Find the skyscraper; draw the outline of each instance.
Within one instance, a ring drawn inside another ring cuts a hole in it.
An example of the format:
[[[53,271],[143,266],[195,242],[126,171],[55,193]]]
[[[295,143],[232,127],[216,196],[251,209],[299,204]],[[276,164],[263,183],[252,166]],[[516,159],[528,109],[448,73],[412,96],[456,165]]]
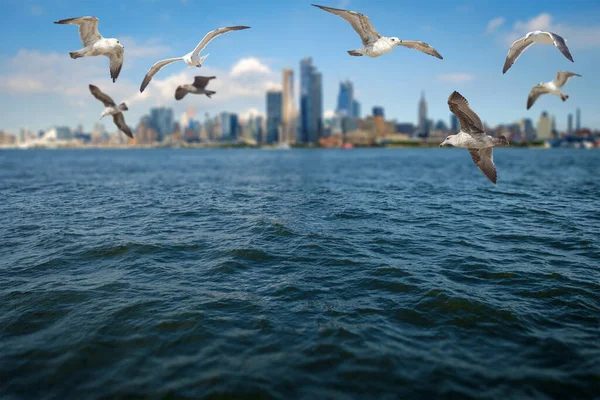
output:
[[[427,136],[429,132],[429,126],[427,116],[427,103],[425,99],[425,95],[423,91],[418,107],[418,134],[420,135]]]
[[[308,57],[301,61],[300,66],[301,75],[300,86],[300,127],[298,134],[297,141],[303,143],[316,143],[320,137],[322,132],[322,79],[321,75],[312,64],[312,58]]]
[[[537,140],[547,140],[553,138],[552,131],[552,120],[544,110],[540,116],[537,125]]]
[[[282,123],[282,116],[283,112],[282,107],[282,92],[278,91],[269,91],[266,98],[267,106],[267,123],[266,138],[265,140],[268,145],[276,142],[279,140],[279,133]]]
[[[374,106],[372,110],[373,116],[376,117],[381,117],[385,119],[384,110],[384,108],[380,106]]]
[[[294,79],[293,70],[289,69],[283,69],[282,100],[282,137],[280,140],[287,143],[294,142],[296,134],[296,121],[297,119],[295,102],[294,101]]]
[[[353,117],[353,108],[354,96],[353,85],[351,81],[345,81],[340,83],[340,87],[338,96],[338,100],[336,113],[341,117]]]
[[[577,108],[576,111],[576,132],[579,132],[581,129],[581,115],[580,108]]]
[[[571,135],[573,132],[573,116],[572,114],[568,114],[567,132],[568,135]]]
[[[353,117],[356,118],[361,118],[361,104],[355,99],[353,102],[352,109],[353,107]]]
[[[451,114],[450,119],[451,131],[454,133],[458,132],[460,130],[459,128],[459,124],[458,119],[455,114]]]
[[[162,142],[165,138],[173,133],[173,110],[169,108],[160,107],[162,108],[155,108],[151,109],[150,114],[150,127],[155,130],[158,136],[157,140]]]
[[[534,128],[533,123],[531,119],[525,118],[520,121],[519,124],[521,133],[525,136],[526,141],[533,142],[536,138],[536,132]],[[541,127],[545,130],[547,128],[545,119]],[[544,118],[550,120],[546,113],[546,115]],[[551,123],[550,125],[550,133],[551,131]],[[540,121],[541,119],[543,117],[540,117]],[[539,121],[538,124],[539,126]]]

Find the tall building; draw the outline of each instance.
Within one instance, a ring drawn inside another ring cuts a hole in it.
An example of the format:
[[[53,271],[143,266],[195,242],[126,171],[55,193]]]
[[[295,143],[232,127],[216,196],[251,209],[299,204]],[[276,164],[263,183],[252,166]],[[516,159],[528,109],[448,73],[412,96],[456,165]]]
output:
[[[352,81],[348,81],[340,82],[340,87],[338,96],[338,100],[336,113],[342,117],[354,117],[353,112],[354,93]]]
[[[429,126],[427,116],[427,103],[425,99],[425,95],[423,91],[418,107],[418,134],[423,136],[427,136],[429,132]]]
[[[372,110],[372,113],[374,117],[381,117],[385,119],[384,110],[384,108],[379,106],[374,106]]]
[[[282,100],[282,136],[281,141],[288,143],[295,142],[297,113],[294,98],[294,77],[293,70],[289,69],[283,69]]]
[[[453,133],[455,133],[459,131],[460,130],[459,126],[459,122],[457,116],[453,114],[451,114],[450,119],[450,128]]]
[[[157,141],[163,141],[165,138],[173,133],[173,110],[169,108],[160,107],[162,108],[155,108],[151,109],[150,114],[150,121],[149,126],[157,132],[158,137]]]
[[[552,117],[552,132],[553,136],[559,135],[556,127],[556,119],[554,114]]]
[[[356,99],[354,100],[353,101],[352,107],[353,111],[353,116],[356,118],[361,118],[361,104]]]
[[[552,120],[544,110],[540,116],[537,125],[537,140],[547,140],[553,138],[552,131]]]
[[[569,135],[573,134],[573,116],[572,114],[568,114],[567,132],[568,136]]]
[[[220,128],[219,132],[220,140],[227,141],[233,141],[237,140],[237,135],[239,127],[238,119],[238,115],[234,113],[224,112],[219,113],[219,122]]]
[[[322,76],[312,64],[312,58],[308,57],[301,61],[300,66],[301,75],[300,84],[300,126],[298,133],[297,141],[303,143],[317,143],[322,133]]]
[[[530,119],[526,118],[519,121],[519,123],[520,131],[522,135],[524,135],[525,140],[531,142],[536,140],[536,131],[533,125],[533,121]],[[551,131],[551,125],[550,127],[550,133]]]
[[[577,108],[576,111],[576,132],[579,132],[581,129],[581,113],[580,108]]]
[[[278,91],[268,91],[266,100],[267,104],[267,126],[265,142],[271,144],[279,141],[279,132],[281,128],[283,116],[282,101],[282,92]]]

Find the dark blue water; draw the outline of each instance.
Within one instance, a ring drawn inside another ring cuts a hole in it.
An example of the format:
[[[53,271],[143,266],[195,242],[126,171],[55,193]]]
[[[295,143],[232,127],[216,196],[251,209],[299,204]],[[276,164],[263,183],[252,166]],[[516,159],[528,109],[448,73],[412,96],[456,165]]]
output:
[[[499,176],[498,185],[491,184],[474,166],[467,151],[458,149],[422,150],[286,151],[244,150],[157,150],[1,151],[0,161],[0,397],[47,399],[82,398],[349,398],[592,398],[600,395],[600,155],[598,151],[501,149],[495,153]]]

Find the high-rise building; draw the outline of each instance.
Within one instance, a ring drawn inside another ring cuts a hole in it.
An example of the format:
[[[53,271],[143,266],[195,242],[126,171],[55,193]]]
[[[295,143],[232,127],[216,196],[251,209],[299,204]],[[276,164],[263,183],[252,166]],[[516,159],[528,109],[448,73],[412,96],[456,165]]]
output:
[[[230,140],[232,133],[230,121],[230,115],[232,115],[228,112],[221,112],[219,115],[220,128],[219,133],[219,139],[225,141]]]
[[[524,135],[525,140],[529,142],[535,141],[536,139],[536,131],[533,125],[533,123],[531,119],[527,118],[520,120],[519,123],[520,131],[522,135]],[[542,127],[545,128],[545,126]]]
[[[573,134],[573,116],[572,114],[568,114],[567,132],[568,136],[569,135]]]
[[[338,100],[336,113],[341,117],[354,117],[353,112],[353,108],[354,94],[353,85],[351,81],[340,82],[340,87],[338,96]]]
[[[361,118],[361,104],[356,100],[357,99],[353,100],[352,109],[353,107],[353,114],[354,118]]]
[[[158,141],[163,141],[165,138],[173,133],[173,110],[169,108],[160,107],[162,108],[155,108],[151,109],[150,114],[150,127],[155,130],[158,136]]]
[[[301,61],[300,66],[301,75],[300,84],[300,126],[298,133],[297,141],[303,143],[316,143],[321,136],[322,132],[322,76],[312,64],[312,58],[308,57]]]
[[[374,106],[372,110],[372,113],[374,117],[381,117],[385,119],[384,110],[384,108],[380,106]]]
[[[282,92],[278,91],[268,91],[266,99],[267,105],[267,126],[265,142],[269,144],[279,141],[279,132],[282,126]]]
[[[552,132],[553,136],[559,135],[556,127],[556,118],[554,114],[552,117]]]
[[[237,114],[233,113],[231,114],[230,115],[230,129],[231,131],[230,140],[234,141],[238,139],[238,134],[240,129],[239,126],[239,118]]]
[[[576,132],[579,132],[581,129],[581,113],[580,108],[577,108],[576,111]]]
[[[427,117],[427,103],[425,99],[425,95],[423,91],[418,107],[418,134],[423,136],[427,136],[429,132],[429,125]]]
[[[552,131],[552,120],[544,110],[540,116],[537,125],[537,140],[547,140],[553,138]]]
[[[294,77],[293,70],[289,69],[283,69],[282,100],[282,136],[281,141],[287,143],[294,142],[296,138],[296,125],[297,115],[294,97]]]
[[[457,116],[453,114],[451,114],[450,119],[450,127],[451,131],[455,133],[459,131],[460,130],[459,126],[459,122]]]
[[[253,136],[257,143],[261,143],[264,139],[264,120],[262,116],[256,116],[253,121],[253,126],[252,130],[253,132]]]

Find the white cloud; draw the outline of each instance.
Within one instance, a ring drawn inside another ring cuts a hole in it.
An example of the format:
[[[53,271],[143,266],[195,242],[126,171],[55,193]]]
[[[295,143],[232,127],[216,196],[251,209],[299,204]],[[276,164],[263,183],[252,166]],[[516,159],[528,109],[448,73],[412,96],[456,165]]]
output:
[[[600,26],[588,26],[570,25],[555,23],[553,15],[546,13],[542,13],[526,21],[518,21],[514,24],[513,29],[506,34],[504,38],[505,43],[510,45],[516,40],[525,36],[526,33],[536,30],[550,31],[560,35],[566,40],[569,48],[591,48],[600,47]]]
[[[154,57],[163,56],[169,51],[169,47],[160,43],[157,39],[150,39],[143,42],[140,42],[129,36],[125,36],[119,38],[125,49],[125,56],[128,63],[133,59]]]
[[[43,14],[43,10],[42,7],[38,6],[31,6],[30,8],[30,12],[32,15],[39,16]]]
[[[485,32],[486,34],[490,34],[494,32],[505,23],[505,18],[503,17],[498,17],[493,19],[489,22]]]
[[[335,111],[331,110],[326,110],[323,114],[323,118],[325,119],[329,119],[334,117],[336,115]]]
[[[272,73],[269,67],[261,62],[258,58],[245,58],[238,61],[233,67],[231,71],[231,77],[237,77],[253,75],[262,75]]]
[[[462,83],[469,82],[475,79],[475,76],[471,74],[465,73],[448,73],[446,74],[442,74],[437,76],[438,80],[444,83]]]
[[[260,116],[264,117],[264,113],[261,112],[255,108],[250,108],[246,110],[239,113],[240,120],[245,121],[252,117],[253,118]]]

